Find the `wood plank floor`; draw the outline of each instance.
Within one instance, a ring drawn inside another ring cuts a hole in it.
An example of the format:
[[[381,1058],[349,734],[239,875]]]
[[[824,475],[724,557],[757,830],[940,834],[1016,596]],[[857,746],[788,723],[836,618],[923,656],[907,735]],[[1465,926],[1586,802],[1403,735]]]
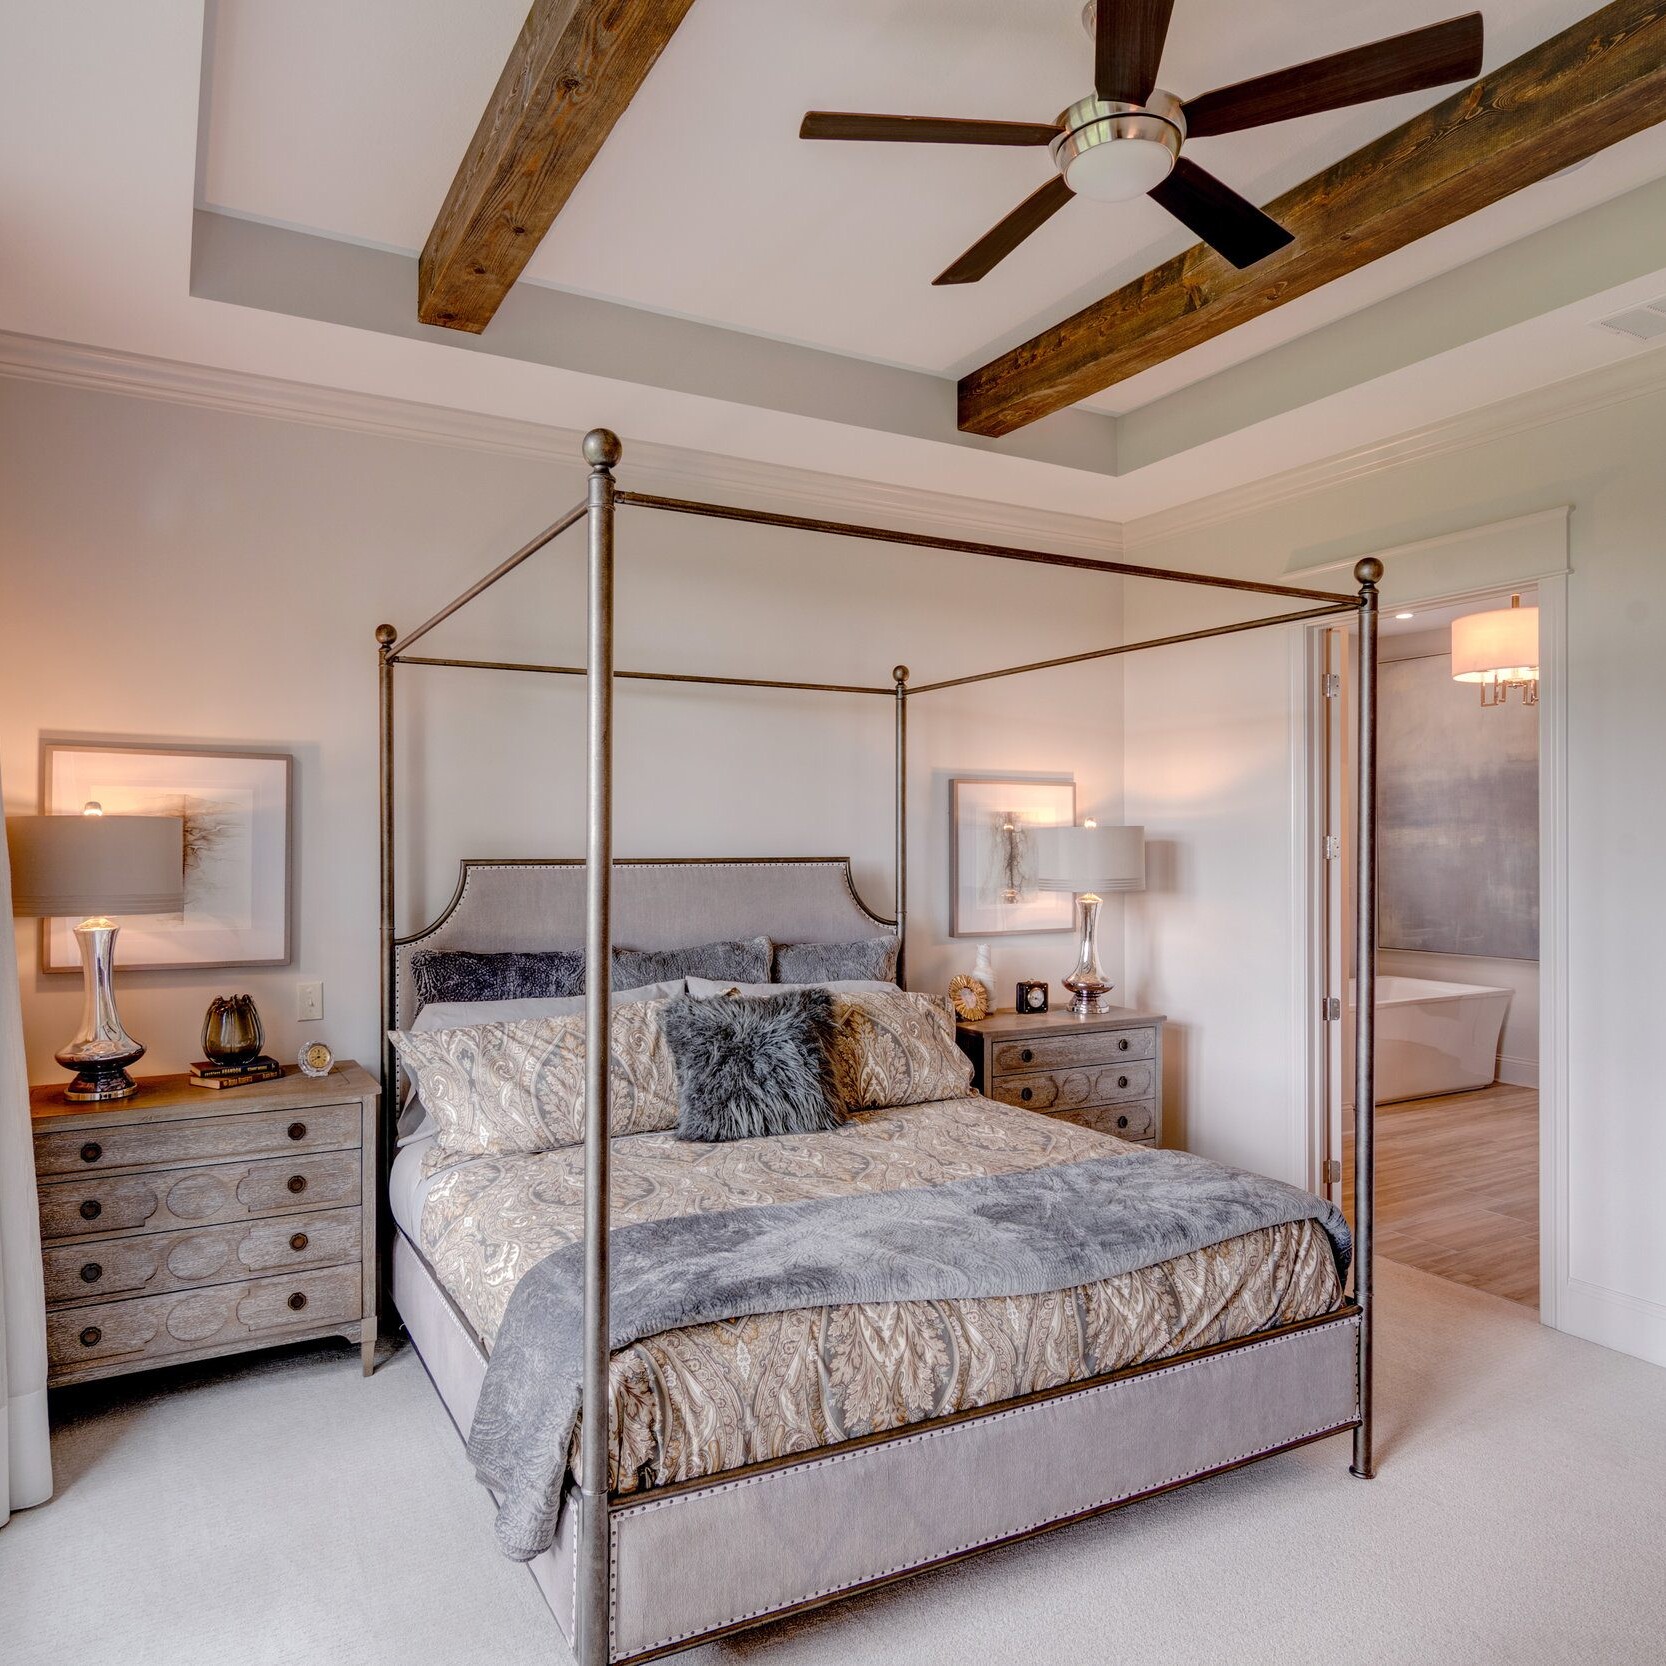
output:
[[[1534,1090],[1498,1084],[1473,1092],[1381,1106],[1377,1114],[1377,1251],[1381,1256],[1414,1266],[1422,1271],[1536,1308],[1538,1303],[1538,1093]],[[1351,1137],[1344,1136],[1345,1197],[1351,1214],[1353,1171]]]

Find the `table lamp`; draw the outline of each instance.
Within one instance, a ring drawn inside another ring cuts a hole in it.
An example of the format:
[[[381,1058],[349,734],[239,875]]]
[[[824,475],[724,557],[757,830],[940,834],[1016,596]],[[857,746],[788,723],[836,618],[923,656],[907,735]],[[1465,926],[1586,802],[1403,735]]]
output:
[[[114,944],[120,928],[108,915],[169,914],[183,909],[184,823],[178,816],[104,815],[98,803],[89,802],[81,814],[6,817],[7,842],[10,852],[14,915],[22,917],[87,916],[74,928],[84,969],[84,998],[80,1031],[55,1057],[61,1066],[77,1073],[65,1096],[76,1102],[124,1099],[138,1090],[127,1070],[146,1050],[126,1033],[117,1010],[113,985]]]
[[[1097,942],[1098,915],[1104,892],[1145,889],[1145,847],[1143,826],[1101,826],[1087,819],[1081,826],[1041,827],[1034,829],[1039,890],[1075,893],[1078,906],[1078,955],[1076,968],[1061,981],[1073,993],[1072,1012],[1081,1017],[1095,1013],[1099,999],[1113,988],[1101,968]]]

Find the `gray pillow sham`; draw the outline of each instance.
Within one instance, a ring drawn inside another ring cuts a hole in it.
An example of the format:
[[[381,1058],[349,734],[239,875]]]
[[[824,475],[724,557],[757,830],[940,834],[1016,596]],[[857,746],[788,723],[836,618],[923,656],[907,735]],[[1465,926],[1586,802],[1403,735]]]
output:
[[[527,952],[493,952],[418,949],[410,959],[419,1006],[445,1001],[494,1001],[578,996],[585,992],[585,957],[582,950],[554,950]],[[611,986],[616,991],[676,981],[690,974],[735,981],[764,982],[769,980],[772,945],[767,937],[656,951],[615,948],[612,955]]]
[[[584,992],[584,955],[582,951],[493,952],[418,949],[411,955],[411,970],[419,1005],[457,1001],[495,1001],[573,996]]]
[[[774,982],[786,984],[806,984],[853,980],[867,980],[888,983],[894,982],[898,955],[898,940],[893,934],[839,944],[813,943],[776,945],[772,975]]]
[[[831,1129],[846,1121],[834,1074],[833,1048],[837,1032],[833,997],[823,990],[798,990],[760,998],[674,999],[661,1008],[663,1036],[676,1067],[679,1140],[716,1142]]]
[[[615,949],[613,956],[614,987],[636,986],[692,976],[740,982],[769,982],[773,944],[764,936],[741,941],[719,942],[689,947],[660,950]]]

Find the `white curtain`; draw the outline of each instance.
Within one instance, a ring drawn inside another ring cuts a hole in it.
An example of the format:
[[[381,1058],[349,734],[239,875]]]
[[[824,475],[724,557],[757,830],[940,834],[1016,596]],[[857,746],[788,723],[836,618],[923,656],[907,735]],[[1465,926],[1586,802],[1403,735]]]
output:
[[[11,911],[10,867],[0,818],[0,1525],[5,1523],[11,1510],[26,1508],[50,1498],[52,1486],[47,1405],[44,1294],[15,935]]]

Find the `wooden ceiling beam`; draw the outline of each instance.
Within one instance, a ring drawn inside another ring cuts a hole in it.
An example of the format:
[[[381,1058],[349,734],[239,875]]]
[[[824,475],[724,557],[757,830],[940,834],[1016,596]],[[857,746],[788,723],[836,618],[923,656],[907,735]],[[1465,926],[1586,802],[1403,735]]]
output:
[[[420,257],[418,317],[424,323],[478,333],[484,330],[691,6],[694,0],[535,0],[445,199]]]
[[[1617,0],[1309,179],[1267,206],[1267,213],[1296,235],[1289,247],[1241,272],[1204,245],[1196,246],[964,377],[958,388],[958,425],[962,431],[999,438],[1203,343],[1666,119],[1666,0]]]

